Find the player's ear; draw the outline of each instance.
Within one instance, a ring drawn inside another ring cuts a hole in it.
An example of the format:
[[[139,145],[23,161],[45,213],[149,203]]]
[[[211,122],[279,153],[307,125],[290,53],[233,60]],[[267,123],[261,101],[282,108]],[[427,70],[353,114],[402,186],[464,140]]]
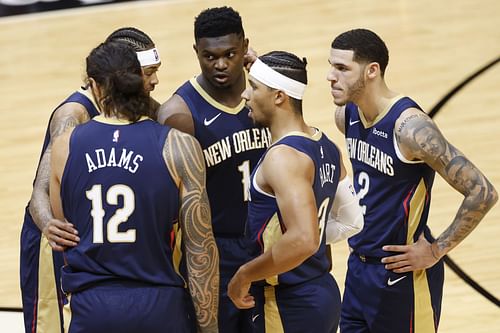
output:
[[[366,67],[366,74],[369,79],[373,79],[377,76],[380,75],[380,67],[378,63],[376,62],[371,62],[373,63],[369,63]]]
[[[275,103],[276,105],[280,105],[284,103],[288,97],[284,92],[280,90],[276,90],[275,95]]]
[[[245,38],[243,42],[244,55],[245,54],[248,52],[249,39],[247,38]]]

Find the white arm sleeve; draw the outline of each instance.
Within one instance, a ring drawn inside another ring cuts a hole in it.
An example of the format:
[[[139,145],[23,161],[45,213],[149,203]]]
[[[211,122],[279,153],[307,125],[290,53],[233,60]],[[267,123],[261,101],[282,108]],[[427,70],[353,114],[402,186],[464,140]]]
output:
[[[359,200],[352,185],[350,178],[347,175],[343,180],[339,182],[335,196],[332,208],[329,214],[326,226],[326,242],[332,244],[340,241],[352,236],[362,230],[364,223],[363,213],[359,204]]]

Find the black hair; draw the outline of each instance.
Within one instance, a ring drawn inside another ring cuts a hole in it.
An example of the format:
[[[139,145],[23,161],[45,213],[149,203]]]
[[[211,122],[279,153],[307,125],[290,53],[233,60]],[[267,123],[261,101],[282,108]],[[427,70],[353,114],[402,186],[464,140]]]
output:
[[[194,31],[195,41],[198,42],[200,38],[213,37],[219,37],[231,34],[233,33],[244,38],[244,32],[242,24],[242,20],[238,12],[230,7],[225,6],[221,7],[209,8],[203,11],[195,18]]]
[[[102,93],[99,103],[103,108],[102,112],[107,116],[116,115],[123,116],[133,122],[137,121],[142,116],[149,116],[149,107],[150,99],[144,89],[141,67],[134,49],[125,43],[113,42],[101,44],[91,51],[89,55],[86,59],[86,71],[88,78],[92,78],[98,85]]]
[[[306,58],[301,59],[294,54],[284,51],[273,51],[260,56],[259,59],[265,64],[273,69],[277,72],[285,76],[302,83],[307,84],[307,72],[306,68],[307,62]],[[289,96],[291,103],[295,110],[302,114],[302,101]]]
[[[145,33],[137,28],[131,27],[124,27],[116,30],[108,36],[105,42],[124,42],[133,47],[136,52],[143,51],[151,49],[155,47],[153,40]]]
[[[380,67],[382,78],[384,75],[389,59],[389,55],[387,47],[383,40],[378,35],[371,31],[366,29],[355,29],[348,31],[341,34],[334,39],[331,45],[332,48],[344,50],[353,50],[354,52],[353,60],[357,62],[377,62]]]

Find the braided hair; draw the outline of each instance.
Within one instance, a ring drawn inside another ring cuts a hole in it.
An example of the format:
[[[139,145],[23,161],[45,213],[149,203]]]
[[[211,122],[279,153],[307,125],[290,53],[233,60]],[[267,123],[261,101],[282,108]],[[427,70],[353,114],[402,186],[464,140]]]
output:
[[[137,52],[143,51],[151,49],[155,47],[153,40],[145,33],[137,28],[131,27],[124,27],[116,30],[108,36],[105,42],[123,42],[129,45]]]
[[[91,51],[89,55],[86,59],[86,71],[88,78],[92,78],[99,86],[102,92],[99,102],[102,107],[102,112],[107,116],[121,116],[133,122],[137,121],[143,116],[149,116],[150,100],[144,89],[142,75],[141,67],[134,49],[128,44],[117,42],[108,42],[101,44]]]
[[[291,53],[284,51],[272,51],[259,57],[260,60],[277,72],[285,76],[302,83],[307,84],[307,72],[306,68],[307,62],[306,58],[301,59]],[[302,115],[302,100],[300,100],[290,97],[290,100],[293,108]]]

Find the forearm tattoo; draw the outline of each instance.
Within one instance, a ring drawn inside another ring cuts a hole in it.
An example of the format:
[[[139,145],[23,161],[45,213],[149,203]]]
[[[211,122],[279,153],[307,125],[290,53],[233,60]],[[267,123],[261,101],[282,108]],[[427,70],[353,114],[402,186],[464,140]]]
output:
[[[219,261],[217,248],[212,232],[209,203],[205,188],[205,166],[201,150],[194,138],[178,131],[172,131],[164,148],[164,155],[168,167],[175,179],[180,179],[182,189],[181,194],[181,200],[180,217],[183,234],[183,238],[189,277],[189,288],[194,304],[199,325],[203,332],[217,331],[217,321],[219,290]]]
[[[35,223],[42,232],[53,217],[50,205],[49,191],[50,173],[50,159],[53,140],[69,129],[89,119],[88,115],[85,113],[86,118],[78,115],[78,112],[66,111],[68,112],[56,112],[50,122],[49,126],[50,136],[51,136],[50,141],[42,157],[38,167],[33,189],[32,196],[30,200],[29,209]]]
[[[426,114],[412,114],[402,121],[395,132],[398,143],[410,151],[413,156],[424,161],[441,175],[445,180],[465,197],[451,225],[438,237],[437,242],[439,249],[449,251],[457,245],[478,225],[481,220],[498,199],[497,191],[476,166],[471,163],[463,154],[446,140],[432,120]]]

